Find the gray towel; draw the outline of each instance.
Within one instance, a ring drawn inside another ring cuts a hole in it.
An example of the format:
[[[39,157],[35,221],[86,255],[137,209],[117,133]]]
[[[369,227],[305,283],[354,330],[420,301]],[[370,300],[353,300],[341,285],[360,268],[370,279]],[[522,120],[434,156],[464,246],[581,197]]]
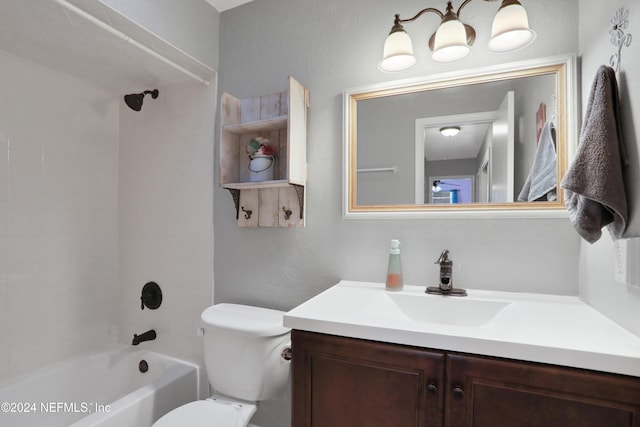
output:
[[[553,126],[551,122],[547,122],[544,126],[539,139],[533,163],[529,174],[518,197],[518,201],[528,202],[532,202],[540,199],[550,201],[556,200],[557,172],[557,165],[554,136],[553,135]]]
[[[612,68],[603,65],[599,68],[592,86],[577,152],[561,184],[565,191],[565,203],[569,212],[570,219],[579,234],[591,244],[601,237],[601,228],[607,226],[613,238],[620,238],[626,227],[628,211],[622,172],[622,168],[626,161],[626,157],[620,136],[620,124],[618,118],[618,92],[615,72]]]

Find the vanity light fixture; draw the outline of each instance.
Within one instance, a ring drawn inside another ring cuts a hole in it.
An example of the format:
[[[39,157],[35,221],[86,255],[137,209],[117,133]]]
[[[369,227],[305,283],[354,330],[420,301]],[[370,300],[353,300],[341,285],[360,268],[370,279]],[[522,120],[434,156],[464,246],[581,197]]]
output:
[[[431,59],[438,63],[451,63],[463,60],[471,54],[471,47],[475,41],[476,35],[474,28],[460,21],[460,11],[473,0],[465,0],[455,13],[452,2],[448,0],[445,14],[432,7],[423,9],[410,19],[401,19],[399,14],[395,15],[394,24],[384,44],[383,58],[379,65],[379,69],[386,72],[397,72],[407,70],[415,65],[417,61],[413,52],[412,41],[402,25],[414,21],[427,12],[432,12],[438,15],[442,21],[436,31],[429,39],[429,47],[432,51]],[[515,51],[530,45],[536,37],[536,33],[529,28],[527,12],[518,0],[502,0],[502,4],[493,20],[490,40],[488,46],[489,51],[496,53],[507,53]],[[487,2],[494,2],[498,0],[483,0]]]
[[[461,128],[458,126],[446,126],[448,127],[443,127],[439,129],[440,133],[444,136],[447,137],[451,137],[455,136],[460,132]]]

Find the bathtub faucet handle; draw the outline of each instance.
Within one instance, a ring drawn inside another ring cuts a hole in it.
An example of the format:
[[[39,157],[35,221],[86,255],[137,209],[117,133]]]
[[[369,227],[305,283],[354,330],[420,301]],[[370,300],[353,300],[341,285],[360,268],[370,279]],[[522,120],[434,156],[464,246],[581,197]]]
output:
[[[153,310],[159,308],[162,302],[162,292],[158,284],[154,282],[148,282],[143,286],[141,296],[141,309],[144,310],[145,306],[148,308]]]

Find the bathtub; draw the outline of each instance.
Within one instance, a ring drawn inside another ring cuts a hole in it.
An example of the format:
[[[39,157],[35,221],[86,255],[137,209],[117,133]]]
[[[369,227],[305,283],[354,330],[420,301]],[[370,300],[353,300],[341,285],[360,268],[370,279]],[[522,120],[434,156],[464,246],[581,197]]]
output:
[[[116,345],[104,351],[73,359],[18,379],[0,384],[0,427],[147,427],[167,412],[185,403],[198,399],[198,366],[149,351],[140,350],[124,345]],[[146,360],[148,371],[142,374],[139,369],[140,360]]]

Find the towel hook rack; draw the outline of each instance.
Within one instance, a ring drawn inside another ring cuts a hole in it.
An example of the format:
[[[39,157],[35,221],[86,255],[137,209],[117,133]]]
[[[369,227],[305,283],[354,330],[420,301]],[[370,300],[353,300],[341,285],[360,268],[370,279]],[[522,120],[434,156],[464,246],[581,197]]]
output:
[[[611,27],[609,31],[610,39],[610,43],[614,45],[618,50],[610,57],[609,64],[617,73],[619,71],[621,59],[621,52],[623,47],[629,47],[632,41],[632,35],[624,33],[629,24],[628,20],[629,14],[629,10],[625,10],[624,8],[619,8],[616,12],[614,16],[610,19]]]

